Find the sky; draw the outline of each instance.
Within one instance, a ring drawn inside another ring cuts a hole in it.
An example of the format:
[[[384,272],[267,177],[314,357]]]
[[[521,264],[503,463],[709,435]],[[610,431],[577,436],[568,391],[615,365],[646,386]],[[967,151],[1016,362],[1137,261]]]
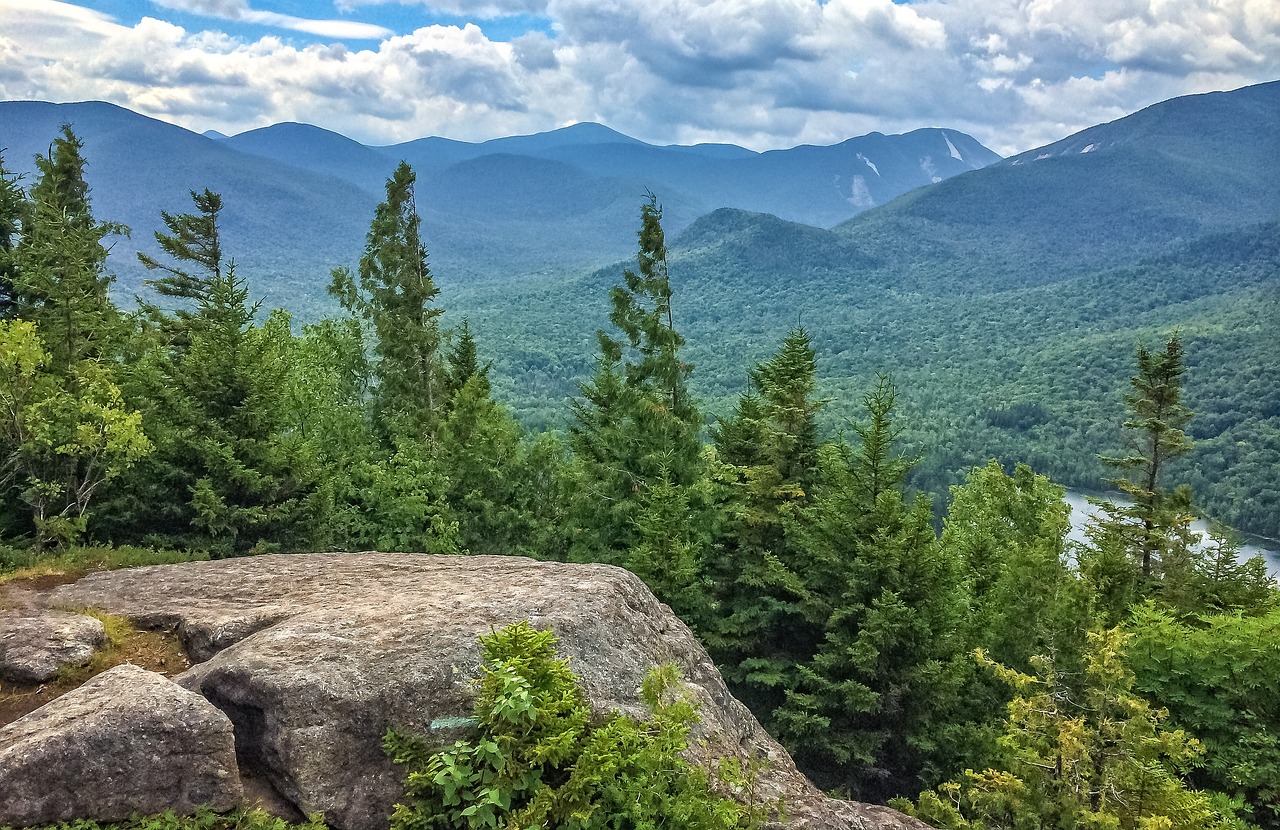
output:
[[[547,130],[592,120],[654,144],[728,142],[759,150],[836,142],[873,131],[896,133],[922,127],[944,127],[969,133],[1004,156],[1033,148],[1171,97],[1280,79],[1280,0],[535,0],[0,0],[0,100],[106,101],[198,131],[213,129],[230,134],[286,121],[308,122],[378,146],[433,135],[471,141]]]

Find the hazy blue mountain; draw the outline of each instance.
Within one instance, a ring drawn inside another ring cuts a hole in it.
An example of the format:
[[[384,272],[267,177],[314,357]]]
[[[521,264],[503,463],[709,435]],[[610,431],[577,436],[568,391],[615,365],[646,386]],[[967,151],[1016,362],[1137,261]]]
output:
[[[1173,99],[983,169],[908,194],[881,209],[860,215],[837,228],[840,233],[881,254],[953,266],[953,276],[965,282],[988,279],[1036,282],[1162,250],[1201,235],[1280,216],[1280,81],[1234,91]]]
[[[626,136],[600,124],[585,122],[533,135],[505,137],[476,143],[455,141],[438,137],[431,137],[378,148],[381,153],[395,160],[405,159],[416,169],[438,167],[491,154],[538,155],[560,148],[599,144],[624,144],[648,146],[637,140]]]
[[[136,263],[135,251],[150,248],[161,210],[185,211],[188,190],[208,187],[224,195],[226,247],[258,293],[284,298],[306,315],[329,305],[323,288],[334,265],[355,263],[385,180],[402,157],[419,171],[417,195],[433,266],[442,284],[600,267],[632,251],[639,203],[651,191],[663,202],[668,233],[676,234],[699,216],[721,207],[744,208],[827,226],[912,188],[998,159],[974,140],[954,131],[923,130],[903,136],[868,135],[839,145],[757,153],[733,145],[652,146],[598,124],[583,123],[531,136],[515,136],[474,144],[433,137],[377,149],[309,124],[279,124],[230,137],[198,134],[111,105],[0,102],[0,143],[13,167],[30,171],[32,154],[46,150],[62,122],[71,122],[84,141],[99,216],[130,224],[134,237],[118,242],[112,258],[124,296],[137,290],[145,275]]]
[[[334,175],[365,187],[370,174],[404,159],[425,176],[453,165],[496,155],[511,155],[558,161],[600,178],[601,195],[612,192],[613,180],[632,179],[667,202],[671,193],[690,205],[690,217],[724,207],[771,213],[788,220],[828,227],[915,188],[1000,161],[1000,157],[963,132],[928,128],[897,137],[874,133],[827,147],[808,146],[758,153],[735,145],[717,144],[654,146],[595,123],[581,123],[548,132],[469,143],[433,137],[367,150],[388,160],[381,165],[347,144],[340,154],[331,148],[337,137],[317,128],[302,129],[300,125],[278,125],[231,138],[233,146],[275,160]],[[583,188],[589,199],[599,198]],[[485,198],[479,186],[472,191]]]
[[[120,293],[125,298],[138,289],[145,274],[136,262],[136,250],[156,250],[152,234],[161,224],[159,211],[184,212],[191,208],[190,190],[208,188],[224,194],[224,248],[268,305],[306,304],[308,297],[323,296],[330,267],[356,259],[377,199],[368,192],[336,177],[320,175],[240,152],[221,142],[107,103],[54,104],[37,102],[0,102],[0,147],[6,148],[5,163],[17,171],[34,171],[34,155],[46,152],[63,123],[70,123],[83,141],[95,215],[131,226],[132,237],[116,239],[110,265],[121,276]]]
[[[334,132],[310,125],[288,122],[245,132],[226,139],[223,144],[239,151],[269,159],[281,164],[343,179],[374,193],[380,193],[396,162],[374,149]]]

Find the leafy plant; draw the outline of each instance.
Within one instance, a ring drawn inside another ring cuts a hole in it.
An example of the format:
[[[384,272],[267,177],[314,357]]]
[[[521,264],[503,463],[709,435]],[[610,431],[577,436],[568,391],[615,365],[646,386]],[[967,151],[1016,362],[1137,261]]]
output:
[[[1246,825],[1234,815],[1239,806],[1220,794],[1191,790],[1182,777],[1198,763],[1204,747],[1182,730],[1166,727],[1167,711],[1156,709],[1133,692],[1134,676],[1121,660],[1125,637],[1119,628],[1090,634],[1082,688],[1075,689],[1047,658],[1035,658],[1036,677],[997,664],[979,650],[977,659],[1019,692],[1009,706],[1008,727],[1000,742],[1005,754],[1003,765],[978,772],[969,769],[962,778],[921,794],[917,804],[899,800],[893,805],[938,827],[968,830],[991,828],[1094,828],[1110,830],[1242,830]]]
[[[641,696],[654,717],[644,722],[616,713],[595,724],[576,676],[556,651],[557,637],[522,621],[480,638],[484,659],[475,710],[477,734],[443,749],[431,749],[422,740],[389,731],[383,745],[396,763],[407,767],[406,802],[397,805],[391,817],[392,830],[422,830],[553,827],[574,830],[670,826],[701,830],[758,827],[772,805],[740,804],[715,792],[718,786],[745,793],[753,792],[755,769],[729,763],[718,777],[684,759],[690,729],[697,719],[696,707],[680,692],[680,675],[673,665],[656,668],[644,680]]]

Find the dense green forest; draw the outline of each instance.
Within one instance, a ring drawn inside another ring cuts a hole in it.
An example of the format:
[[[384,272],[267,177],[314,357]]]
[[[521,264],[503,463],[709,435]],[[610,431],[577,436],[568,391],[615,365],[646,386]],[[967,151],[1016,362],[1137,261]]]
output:
[[[28,186],[0,169],[0,441],[5,563],[21,562],[82,541],[205,550],[215,557],[328,549],[510,554],[628,567],[699,635],[733,689],[821,787],[854,798],[893,803],[942,827],[1280,828],[1279,594],[1260,560],[1240,561],[1229,534],[1201,546],[1188,530],[1195,493],[1182,466],[1206,443],[1225,458],[1238,407],[1276,405],[1262,377],[1250,401],[1214,383],[1224,342],[1245,350],[1254,321],[1237,319],[1217,336],[1146,317],[1147,342],[1138,348],[1083,325],[1112,311],[1095,284],[1051,289],[1082,291],[1072,351],[1040,351],[1017,372],[964,346],[967,328],[1000,318],[1011,342],[1045,325],[1017,295],[978,316],[960,300],[921,300],[955,325],[945,342],[893,324],[886,314],[912,287],[869,280],[864,298],[791,325],[762,351],[746,315],[723,309],[726,334],[717,352],[743,379],[716,418],[701,401],[673,293],[660,204],[651,196],[640,204],[637,260],[615,282],[598,273],[610,323],[573,358],[589,367],[556,432],[530,433],[493,394],[509,380],[469,320],[454,320],[430,270],[408,164],[390,177],[357,262],[333,271],[329,288],[344,314],[295,328],[284,309],[261,314],[219,235],[220,195],[193,192],[191,213],[166,213],[147,266],[156,299],[124,311],[110,300],[105,247],[120,228],[93,216],[79,140],[64,128]],[[1069,436],[1130,503],[1106,508],[1083,546],[1068,542],[1063,488],[1037,471],[1060,452],[1034,392],[1047,384],[1093,385],[1118,374],[1116,410],[1090,411],[1090,394],[1066,395],[1091,428]],[[829,324],[862,326],[865,361],[889,338],[919,337],[920,364],[866,377],[831,377]],[[938,450],[918,437],[967,430],[993,438],[988,456],[1005,456],[999,435],[1028,432],[1041,443],[1029,466]],[[929,421],[934,387],[958,389],[982,405],[978,419]],[[941,510],[911,482],[913,475],[961,474]],[[1239,266],[1265,301],[1266,234],[1260,231],[1256,261],[1244,250]],[[1224,259],[1208,250],[1209,263],[1186,288],[1190,305]],[[1187,404],[1195,388],[1220,404],[1195,418]],[[434,812],[414,826],[474,826]],[[820,269],[829,238],[816,236],[806,255]],[[1247,358],[1265,372],[1276,366],[1274,352]],[[1275,469],[1275,457],[1235,459]],[[1155,291],[1132,272],[1135,295]]]
[[[825,431],[847,430],[851,408],[879,371],[890,371],[898,385],[905,443],[924,457],[910,475],[912,485],[940,497],[972,467],[994,456],[1009,465],[1023,460],[1071,487],[1096,491],[1107,474],[1096,454],[1122,440],[1123,390],[1137,344],[1155,344],[1177,328],[1187,346],[1189,372],[1186,388],[1197,446],[1179,464],[1177,476],[1193,484],[1201,512],[1260,536],[1280,537],[1280,496],[1274,472],[1280,462],[1280,386],[1275,372],[1280,363],[1280,228],[1275,221],[1212,234],[1121,266],[1100,269],[1045,262],[1044,244],[992,251],[990,235],[951,244],[936,225],[867,228],[877,211],[855,227],[827,231],[724,209],[701,219],[671,246],[675,316],[696,369],[692,384],[710,416],[726,416],[747,382],[743,363],[764,360],[797,321],[810,330],[817,354],[821,395],[839,403],[818,416]],[[565,401],[591,370],[589,328],[607,313],[607,287],[620,278],[621,267],[578,278],[533,279],[501,288],[457,286],[451,296],[483,338],[494,365],[494,391],[527,426],[565,426]],[[927,256],[925,239],[938,249]]]

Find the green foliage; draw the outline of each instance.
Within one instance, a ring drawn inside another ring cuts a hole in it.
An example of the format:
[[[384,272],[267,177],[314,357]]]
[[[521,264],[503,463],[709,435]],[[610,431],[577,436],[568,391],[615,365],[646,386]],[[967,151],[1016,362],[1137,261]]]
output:
[[[163,276],[144,283],[163,297],[181,300],[197,306],[210,300],[213,285],[222,278],[223,264],[219,225],[219,214],[222,208],[222,196],[207,189],[190,194],[197,210],[195,214],[173,214],[162,210],[161,217],[169,233],[155,232],[155,241],[173,262],[162,261],[144,252],[138,252],[138,260],[148,270],[161,272]],[[168,327],[171,338],[180,345],[186,345],[187,329],[198,321],[189,308],[179,307],[169,317],[153,306],[144,306],[144,311],[152,314],[161,325]],[[186,270],[194,265],[196,271]]]
[[[893,445],[897,431],[892,416],[896,393],[885,376],[863,399],[868,420],[854,427],[861,439],[860,446],[832,445],[822,454],[821,482],[811,503],[791,522],[805,587],[804,616],[816,624],[819,637],[811,657],[797,666],[798,678],[771,719],[801,764],[820,785],[870,799],[900,792],[937,761],[938,728],[956,702],[961,675],[956,671],[957,636],[966,597],[954,588],[962,582],[955,558],[936,541],[928,499],[907,499],[904,480],[911,463]]]
[[[143,263],[168,275],[153,284],[160,294],[177,302],[173,309],[144,305],[130,349],[126,386],[131,396],[147,407],[148,430],[159,451],[110,494],[114,515],[94,528],[99,537],[133,541],[149,540],[210,550],[216,556],[240,555],[252,551],[306,549],[317,542],[327,503],[319,484],[317,444],[307,439],[299,408],[313,407],[340,432],[341,381],[322,374],[317,359],[333,356],[341,340],[330,326],[328,340],[305,355],[295,345],[289,315],[276,311],[262,324],[254,324],[260,305],[250,301],[248,287],[233,263],[223,263],[218,218],[222,200],[215,192],[192,193],[197,214],[164,214],[170,233],[155,236],[171,263],[142,254]],[[327,392],[329,399],[298,400],[302,383],[315,383],[314,393]],[[315,439],[332,437],[321,428]]]
[[[85,529],[90,501],[99,486],[145,457],[153,449],[142,429],[140,413],[127,409],[108,369],[95,360],[81,359],[61,373],[49,370],[50,359],[34,323],[26,320],[0,321],[0,445],[5,453],[0,462],[0,487],[17,487],[21,501],[29,506],[34,524],[36,553],[51,541],[61,548],[71,544]]]
[[[241,809],[225,814],[217,813],[206,807],[198,807],[193,815],[177,815],[171,811],[155,815],[140,816],[117,822],[101,822],[89,819],[83,819],[33,827],[28,830],[325,830],[326,826],[321,815],[317,814],[300,823],[291,823],[258,809]],[[13,828],[0,828],[0,830],[13,830]]]
[[[820,477],[816,414],[824,402],[812,399],[816,389],[816,367],[808,333],[798,327],[789,333],[776,355],[751,371],[753,389],[743,394],[731,418],[719,421],[711,430],[718,456],[714,468],[724,517],[706,566],[716,601],[714,625],[708,627],[707,636],[713,654],[736,693],[767,721],[783,702],[787,688],[795,684],[795,666],[811,658],[820,639],[820,621],[813,619],[804,605],[811,591],[792,533],[797,512],[811,500]]]
[[[416,175],[403,160],[386,183],[386,198],[376,209],[356,276],[344,267],[333,270],[330,291],[346,309],[371,327],[375,359],[372,368],[377,382],[373,392],[379,432],[419,440],[434,436],[447,401],[448,380],[444,366],[438,317],[443,311],[433,305],[439,291],[428,268],[426,249],[420,235],[420,220],[414,194]]]
[[[1204,746],[1203,764],[1192,772],[1190,778],[1199,786],[1240,797],[1252,810],[1252,821],[1266,828],[1280,827],[1280,612],[1274,607],[1275,587],[1271,586],[1273,607],[1264,614],[1229,613],[1184,620],[1150,604],[1137,609],[1128,627],[1131,637],[1124,654],[1136,677],[1135,688],[1156,705],[1169,709],[1171,722],[1196,735]]]
[[[698,433],[703,424],[686,386],[692,367],[679,358],[683,339],[675,329],[660,208],[652,196],[642,207],[636,271],[626,270],[623,285],[612,288],[610,320],[623,337],[618,339],[601,330],[597,335],[600,351],[595,378],[581,386],[579,398],[573,401],[569,444],[577,460],[571,509],[574,537],[569,556],[576,561],[596,561],[622,565],[633,559],[647,574],[666,573],[664,581],[651,584],[660,597],[693,624],[701,613],[702,602],[696,589],[709,514],[699,482],[706,475]],[[663,554],[675,557],[669,564],[654,559]]]
[[[407,767],[406,802],[397,805],[391,819],[392,830],[559,827],[569,830],[671,826],[704,830],[758,826],[769,805],[742,805],[715,794],[708,772],[682,759],[697,711],[680,692],[680,678],[673,666],[656,669],[644,681],[642,696],[654,719],[640,723],[619,713],[593,724],[587,702],[567,661],[556,656],[556,636],[520,621],[480,638],[484,660],[475,711],[477,736],[434,751],[420,741],[389,731],[383,743],[395,762]]]
[[[2,151],[0,153],[0,319],[6,319],[13,314],[16,301],[15,286],[16,269],[11,257],[21,231],[21,221],[28,207],[26,196],[21,187],[19,178],[5,167]]]
[[[1027,675],[1000,665],[979,651],[977,659],[1018,692],[1009,706],[1009,726],[1000,741],[1004,754],[1003,765],[980,772],[967,771],[962,778],[921,794],[918,804],[894,803],[900,808],[936,826],[956,829],[1073,827],[1124,830],[1184,830],[1245,827],[1224,798],[1191,789],[1181,777],[1196,764],[1203,750],[1199,742],[1180,729],[1165,727],[1166,711],[1154,709],[1133,692],[1134,677],[1120,659],[1125,639],[1118,629],[1090,634],[1082,688],[1075,691],[1048,658],[1036,658],[1037,676]]]
[[[1062,667],[1083,647],[1083,632],[1087,627],[1088,601],[1071,568],[1067,548],[1070,509],[1063,500],[1064,489],[1020,463],[1009,476],[996,461],[971,471],[962,486],[954,486],[940,542],[959,559],[967,582],[970,607],[967,640],[970,647],[983,649],[995,661],[1023,672],[1031,670],[1031,657],[1043,654],[1053,655]]]
[[[208,558],[208,553],[133,547],[96,547],[73,546],[61,551],[48,553],[38,557],[30,550],[0,547],[0,582],[52,573],[69,574],[84,574],[95,571],[202,560]]]
[[[1176,555],[1174,548],[1181,546],[1181,516],[1190,509],[1187,493],[1170,492],[1163,486],[1162,475],[1168,463],[1194,446],[1183,430],[1191,418],[1191,412],[1182,402],[1182,376],[1185,370],[1183,346],[1176,332],[1168,341],[1163,353],[1153,354],[1143,345],[1137,349],[1138,372],[1131,380],[1132,391],[1125,398],[1131,417],[1124,422],[1130,445],[1130,454],[1118,457],[1103,457],[1104,461],[1125,475],[1109,481],[1132,500],[1132,506],[1118,507],[1113,504],[1105,506],[1116,532],[1131,539],[1130,544],[1141,565],[1143,580],[1152,580],[1164,560]]]

